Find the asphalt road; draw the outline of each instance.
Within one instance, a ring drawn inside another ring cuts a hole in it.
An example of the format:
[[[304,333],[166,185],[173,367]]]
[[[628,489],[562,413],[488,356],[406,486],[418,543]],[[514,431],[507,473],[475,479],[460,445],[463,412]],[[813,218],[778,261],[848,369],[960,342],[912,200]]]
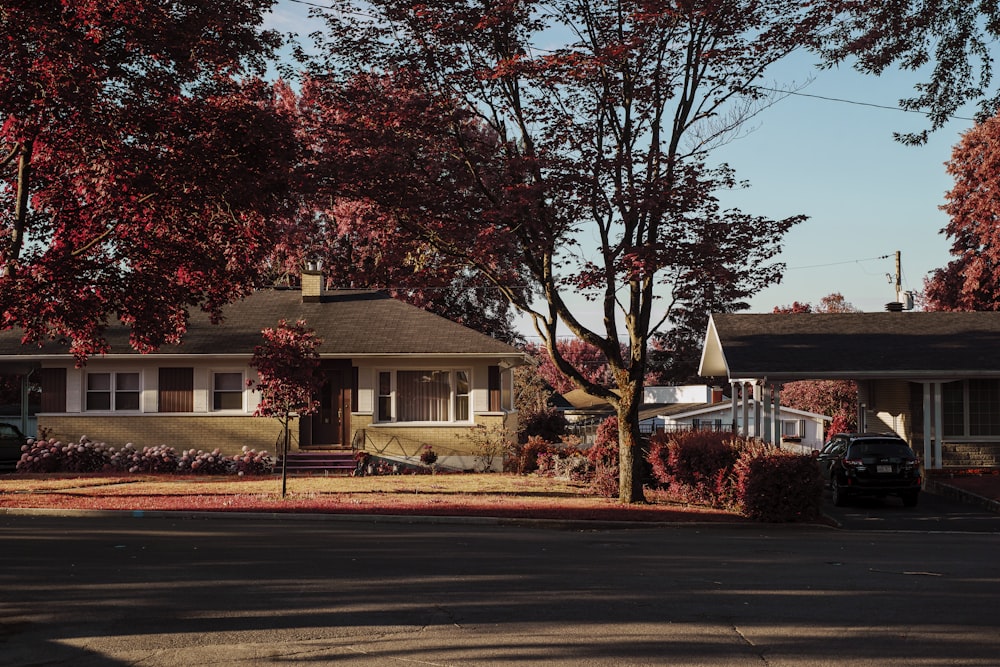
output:
[[[842,528],[850,530],[935,531],[1000,533],[1000,514],[966,504],[934,493],[922,492],[917,508],[905,508],[899,498],[889,497],[884,499],[870,498],[853,498],[847,507],[833,507],[828,489],[824,495],[824,514],[831,518]],[[1000,664],[999,656],[996,664]]]
[[[232,516],[209,518],[126,516],[106,517],[0,516],[0,665],[146,665],[150,666],[311,665],[766,665],[993,665],[1000,654],[1000,566],[997,562],[1000,535],[981,532],[904,532],[793,526],[698,526],[608,530],[569,530],[501,525],[375,522],[325,518]]]

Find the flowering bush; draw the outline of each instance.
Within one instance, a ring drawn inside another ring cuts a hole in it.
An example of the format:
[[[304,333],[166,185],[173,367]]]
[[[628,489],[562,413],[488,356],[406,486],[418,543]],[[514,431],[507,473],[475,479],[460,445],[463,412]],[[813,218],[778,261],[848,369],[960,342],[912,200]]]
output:
[[[274,462],[270,455],[265,451],[258,452],[254,449],[243,446],[240,454],[235,455],[232,459],[232,466],[231,471],[240,476],[249,476],[266,475],[274,472]]]
[[[28,473],[61,472],[100,472],[106,470],[109,466],[110,450],[102,443],[93,443],[84,435],[78,443],[62,443],[54,439],[30,441],[22,447],[22,455],[16,466],[16,471]]]
[[[177,472],[190,472],[196,474],[210,474],[215,475],[228,473],[232,464],[231,460],[221,454],[220,450],[216,449],[211,452],[205,452],[201,450],[190,449],[182,452],[180,457],[177,461]]]
[[[113,467],[120,471],[132,473],[170,473],[178,471],[178,456],[175,450],[165,445],[161,445],[139,449],[133,443],[127,443],[122,449],[114,453],[111,460]]]
[[[438,457],[430,445],[424,445],[420,454],[420,461],[425,465],[431,466],[437,461]]]
[[[22,448],[22,455],[17,465],[17,471],[25,473],[76,472],[80,473],[114,471],[129,473],[175,473],[260,475],[272,473],[273,463],[267,452],[260,452],[244,447],[241,453],[231,458],[224,455],[218,449],[208,452],[193,449],[184,451],[179,455],[172,447],[164,445],[139,449],[133,443],[128,443],[118,450],[101,442],[95,442],[84,436],[76,443],[64,444],[54,439],[31,441]]]

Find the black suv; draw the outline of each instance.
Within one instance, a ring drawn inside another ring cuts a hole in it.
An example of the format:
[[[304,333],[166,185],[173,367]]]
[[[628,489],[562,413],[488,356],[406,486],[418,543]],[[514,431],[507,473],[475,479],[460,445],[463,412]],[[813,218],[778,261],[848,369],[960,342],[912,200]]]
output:
[[[914,452],[904,440],[894,435],[868,434],[838,434],[828,441],[817,457],[821,475],[830,483],[833,501],[836,506],[844,506],[852,496],[864,495],[882,497],[889,495],[899,495],[905,507],[913,507],[917,505],[922,482],[919,462]]]
[[[0,423],[0,473],[14,471],[19,460],[22,454],[21,448],[26,442],[26,438],[15,425],[4,423]]]

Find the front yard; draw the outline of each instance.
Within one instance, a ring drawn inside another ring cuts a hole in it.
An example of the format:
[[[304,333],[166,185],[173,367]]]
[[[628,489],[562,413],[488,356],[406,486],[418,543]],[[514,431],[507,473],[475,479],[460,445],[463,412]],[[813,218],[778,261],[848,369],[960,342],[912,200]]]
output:
[[[231,478],[199,476],[63,474],[0,475],[0,512],[5,508],[60,510],[78,509],[82,510],[272,512],[431,516],[471,516],[519,519],[589,520],[655,522],[743,522],[747,519],[725,511],[673,502],[661,492],[647,490],[647,505],[627,506],[589,493],[585,483],[543,477],[507,474],[459,474],[353,477],[318,476],[289,478],[286,498],[280,496],[281,481],[278,476]]]

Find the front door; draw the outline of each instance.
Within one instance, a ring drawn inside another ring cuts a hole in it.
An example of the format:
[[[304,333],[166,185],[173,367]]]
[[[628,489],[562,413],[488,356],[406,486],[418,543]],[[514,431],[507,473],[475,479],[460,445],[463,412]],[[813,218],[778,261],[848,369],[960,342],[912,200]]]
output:
[[[345,446],[349,442],[351,402],[352,368],[349,360],[324,362],[321,367],[326,379],[319,393],[319,410],[311,418],[311,432],[310,445],[315,446]]]

